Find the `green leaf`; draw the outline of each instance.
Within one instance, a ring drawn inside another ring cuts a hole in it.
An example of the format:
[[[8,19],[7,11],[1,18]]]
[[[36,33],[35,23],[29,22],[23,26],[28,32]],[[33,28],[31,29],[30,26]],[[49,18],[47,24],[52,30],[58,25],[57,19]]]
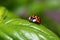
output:
[[[46,28],[44,28],[46,27],[41,24],[36,24],[26,21],[28,20],[18,19],[11,19],[13,20],[6,21],[5,24],[4,24],[1,26],[0,27],[1,30],[8,35],[13,39],[20,40],[22,39],[27,40],[35,40],[34,38],[36,38],[36,40],[38,40],[42,39],[40,40],[59,40],[59,38],[52,32]],[[5,38],[5,37],[4,36],[4,38]]]
[[[4,18],[7,11],[5,7],[0,7],[0,20]]]
[[[6,17],[6,19],[13,19],[18,18],[17,15],[12,12],[8,11]]]

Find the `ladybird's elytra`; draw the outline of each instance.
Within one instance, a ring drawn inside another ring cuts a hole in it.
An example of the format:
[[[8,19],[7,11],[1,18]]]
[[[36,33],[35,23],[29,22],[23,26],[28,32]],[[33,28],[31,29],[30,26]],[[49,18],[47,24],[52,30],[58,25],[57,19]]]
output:
[[[41,22],[41,20],[39,16],[33,15],[29,17],[29,21],[33,22],[34,23],[40,24]]]

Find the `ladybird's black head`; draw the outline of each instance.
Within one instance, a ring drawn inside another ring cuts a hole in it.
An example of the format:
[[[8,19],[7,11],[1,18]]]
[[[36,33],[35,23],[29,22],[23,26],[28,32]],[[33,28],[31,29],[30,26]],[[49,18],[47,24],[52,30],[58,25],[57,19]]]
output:
[[[36,18],[32,17],[31,16],[30,21],[34,22],[32,21]]]

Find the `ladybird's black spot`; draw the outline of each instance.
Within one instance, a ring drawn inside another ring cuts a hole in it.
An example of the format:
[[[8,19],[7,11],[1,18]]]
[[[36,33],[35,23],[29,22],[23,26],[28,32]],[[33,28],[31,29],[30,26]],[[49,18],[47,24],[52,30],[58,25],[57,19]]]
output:
[[[31,18],[34,19],[36,18]]]
[[[32,17],[31,16],[31,18],[32,18]]]
[[[34,15],[34,17],[35,17],[35,16]]]
[[[40,20],[39,17],[38,20]]]
[[[38,18],[38,17],[37,16],[37,18]]]

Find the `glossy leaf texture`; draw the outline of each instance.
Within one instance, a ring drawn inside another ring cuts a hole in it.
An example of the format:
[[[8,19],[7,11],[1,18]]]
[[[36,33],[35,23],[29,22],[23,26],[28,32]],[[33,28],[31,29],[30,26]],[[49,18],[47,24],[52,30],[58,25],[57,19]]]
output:
[[[12,20],[5,21],[3,25],[0,24],[0,33],[1,31],[0,36],[1,39],[12,40],[59,40],[59,38],[52,32],[46,28],[44,28],[46,27],[41,24],[35,24],[23,19],[10,19]],[[3,23],[3,22],[2,21],[2,23]]]

